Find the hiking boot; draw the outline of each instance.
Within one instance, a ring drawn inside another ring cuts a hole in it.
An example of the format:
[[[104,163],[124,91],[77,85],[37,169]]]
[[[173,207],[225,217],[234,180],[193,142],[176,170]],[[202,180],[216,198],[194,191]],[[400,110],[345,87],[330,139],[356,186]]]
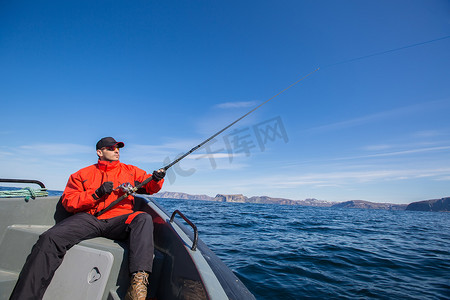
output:
[[[125,297],[125,300],[145,300],[147,295],[148,274],[145,272],[142,271],[135,273],[132,278],[130,285]]]

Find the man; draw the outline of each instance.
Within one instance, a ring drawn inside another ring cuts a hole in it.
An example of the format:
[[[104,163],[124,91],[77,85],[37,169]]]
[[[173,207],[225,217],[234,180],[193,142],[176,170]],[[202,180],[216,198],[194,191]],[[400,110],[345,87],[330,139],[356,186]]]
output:
[[[82,169],[70,176],[62,197],[62,203],[66,210],[74,214],[54,226],[42,234],[29,255],[21,272],[10,299],[42,299],[46,289],[50,283],[54,273],[61,263],[67,250],[81,241],[97,237],[104,237],[116,240],[128,240],[129,248],[129,269],[132,279],[125,299],[145,299],[147,292],[148,277],[152,270],[153,258],[153,224],[151,216],[146,213],[133,210],[134,204],[134,198],[130,195],[107,211],[100,215],[97,214],[125,193],[118,187],[124,183],[136,184],[142,182],[152,176],[152,180],[147,183],[144,187],[147,193],[152,194],[160,190],[164,181],[165,171],[161,169],[150,174],[134,166],[124,164],[119,161],[120,155],[120,148],[124,147],[124,142],[117,142],[113,137],[105,137],[98,141],[96,148],[98,163]]]

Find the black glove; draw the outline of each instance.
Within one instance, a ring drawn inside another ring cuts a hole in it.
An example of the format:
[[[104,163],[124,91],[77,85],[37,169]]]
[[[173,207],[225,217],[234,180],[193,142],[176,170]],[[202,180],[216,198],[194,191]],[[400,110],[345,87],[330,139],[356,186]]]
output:
[[[147,192],[145,188],[143,187],[139,188],[136,192],[138,194],[147,194]],[[135,183],[135,187],[140,184],[142,183],[138,181],[133,182]]]
[[[163,169],[160,169],[156,171],[153,171],[152,176],[152,180],[156,181],[157,182],[164,178],[166,173],[167,172]]]
[[[104,182],[95,192],[96,197],[97,195],[97,199],[98,199],[106,195],[110,195],[113,190],[113,182],[109,181],[106,182]]]

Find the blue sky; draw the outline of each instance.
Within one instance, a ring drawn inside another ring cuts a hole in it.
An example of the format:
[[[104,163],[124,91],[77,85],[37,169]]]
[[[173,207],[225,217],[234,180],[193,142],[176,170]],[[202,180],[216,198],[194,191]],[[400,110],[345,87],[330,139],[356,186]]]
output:
[[[318,71],[273,99],[212,141],[207,147],[194,153],[169,170],[164,190],[194,194],[241,193],[247,196],[263,195],[293,199],[315,198],[332,201],[360,199],[377,202],[403,203],[450,196],[450,7],[450,2],[433,0],[343,1],[8,1],[0,2],[0,98],[2,109],[0,133],[0,177],[40,179],[51,189],[63,189],[70,174],[96,161],[95,144],[101,137],[112,136],[126,144],[121,153],[121,162],[136,165],[150,172],[165,165],[247,112],[319,67]]]

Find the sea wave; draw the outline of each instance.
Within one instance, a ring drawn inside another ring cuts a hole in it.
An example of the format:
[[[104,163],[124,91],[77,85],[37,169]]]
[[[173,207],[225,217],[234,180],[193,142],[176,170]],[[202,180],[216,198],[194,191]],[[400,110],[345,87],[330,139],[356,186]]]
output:
[[[202,240],[236,273],[257,299],[449,299],[450,283],[450,254],[448,245],[450,240],[450,215],[445,213],[351,209],[334,209],[330,208],[196,201],[169,199],[158,199],[168,211],[179,209],[197,225]]]

